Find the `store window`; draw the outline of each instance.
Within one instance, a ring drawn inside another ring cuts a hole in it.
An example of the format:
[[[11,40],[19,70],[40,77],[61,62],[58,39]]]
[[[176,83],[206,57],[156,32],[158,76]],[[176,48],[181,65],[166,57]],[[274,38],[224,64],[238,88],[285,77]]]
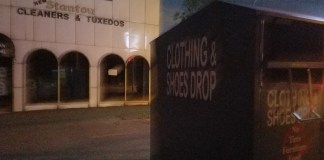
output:
[[[7,108],[11,106],[12,106],[12,58],[2,57],[0,55],[0,108]]]
[[[63,102],[77,102],[88,101],[89,97],[89,63],[86,57],[82,54],[78,52],[71,52],[62,57],[62,58],[60,62],[60,101]]]
[[[147,61],[142,57],[138,56],[134,56],[134,57],[129,58],[127,62],[127,79],[126,100],[129,101],[148,101],[149,99],[149,65]]]
[[[2,34],[0,34],[0,109],[9,110],[11,109],[12,103],[12,67],[12,63],[14,56],[14,47],[13,43],[10,38]]]
[[[3,109],[8,110],[11,108],[12,104],[12,100],[13,96],[12,95],[12,61],[15,55],[15,48],[13,43],[10,38],[2,34],[0,34],[0,109]]]
[[[58,88],[57,84],[58,78],[57,68],[58,68],[57,64],[57,60],[53,53],[49,51],[45,50],[39,50],[34,52],[29,56],[27,60],[26,75],[26,101],[28,104],[39,103],[48,103],[57,102],[57,88]]]
[[[101,77],[100,81],[101,101],[124,101],[125,99],[125,65],[123,60],[120,56],[114,54],[110,55],[109,55],[103,59],[100,65],[101,72],[100,73],[100,77]]]

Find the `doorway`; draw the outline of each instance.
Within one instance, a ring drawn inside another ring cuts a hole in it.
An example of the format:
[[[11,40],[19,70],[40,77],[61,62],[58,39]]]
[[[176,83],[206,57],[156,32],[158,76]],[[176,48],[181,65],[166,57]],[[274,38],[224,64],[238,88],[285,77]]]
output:
[[[126,92],[126,98],[127,104],[138,104],[147,105],[149,102],[149,65],[148,63],[143,57],[139,56],[136,56],[129,58],[127,62],[127,80],[126,87],[127,85]]]

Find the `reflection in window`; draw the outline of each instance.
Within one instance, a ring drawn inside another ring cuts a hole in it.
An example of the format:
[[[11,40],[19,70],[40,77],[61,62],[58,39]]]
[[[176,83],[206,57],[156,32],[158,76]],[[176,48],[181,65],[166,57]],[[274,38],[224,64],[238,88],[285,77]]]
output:
[[[72,52],[70,53],[69,53],[63,57],[60,63],[60,99],[62,102],[81,101],[88,101],[89,95],[89,64],[85,56],[80,53],[76,52]]]
[[[101,97],[101,101],[124,101],[125,99],[125,72],[124,63],[123,59],[116,55],[109,55],[102,60],[100,68],[101,70],[100,75],[101,79],[100,84]]]
[[[27,60],[26,77],[26,84],[27,98],[26,96],[27,103],[38,103],[53,102],[57,102],[57,61],[55,56],[50,52],[46,50],[40,50],[33,53],[29,56]]]
[[[144,58],[136,56],[137,57],[132,57],[128,60],[127,67],[127,93],[126,97],[127,101],[148,101],[149,99],[149,67],[148,63]]]

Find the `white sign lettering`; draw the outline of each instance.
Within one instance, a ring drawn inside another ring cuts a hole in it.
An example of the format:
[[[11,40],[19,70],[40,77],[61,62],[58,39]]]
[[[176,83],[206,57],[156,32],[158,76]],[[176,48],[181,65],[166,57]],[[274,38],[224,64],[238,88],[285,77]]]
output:
[[[272,89],[268,91],[267,92],[266,102],[267,106],[267,126],[270,127],[289,125],[293,124],[297,121],[296,120],[292,113],[299,107],[303,107],[309,105],[309,100],[308,91],[305,89],[294,89],[291,91],[288,89]]]
[[[166,66],[168,70],[166,78],[167,86],[166,90],[167,96],[169,96],[199,100],[207,101],[211,101],[212,99],[213,92],[216,86],[216,72],[214,67],[216,66],[216,44],[215,40],[209,43],[207,36],[202,37],[193,39],[186,40],[173,44],[168,45],[167,50]]]

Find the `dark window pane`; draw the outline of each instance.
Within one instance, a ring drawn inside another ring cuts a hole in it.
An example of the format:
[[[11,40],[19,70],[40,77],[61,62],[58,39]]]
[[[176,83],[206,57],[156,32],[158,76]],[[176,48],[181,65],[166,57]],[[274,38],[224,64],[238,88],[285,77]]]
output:
[[[2,57],[0,55],[0,108],[7,108],[11,106],[12,104],[12,58]]]
[[[71,52],[64,56],[61,61],[60,66],[60,99],[62,102],[81,101],[88,101],[89,95],[89,64],[86,57],[80,53],[76,52]]]
[[[38,103],[57,102],[57,62],[56,58],[51,52],[44,50],[40,50],[31,54],[28,59],[27,64],[26,72],[27,80],[26,84],[27,94],[27,103]]]

